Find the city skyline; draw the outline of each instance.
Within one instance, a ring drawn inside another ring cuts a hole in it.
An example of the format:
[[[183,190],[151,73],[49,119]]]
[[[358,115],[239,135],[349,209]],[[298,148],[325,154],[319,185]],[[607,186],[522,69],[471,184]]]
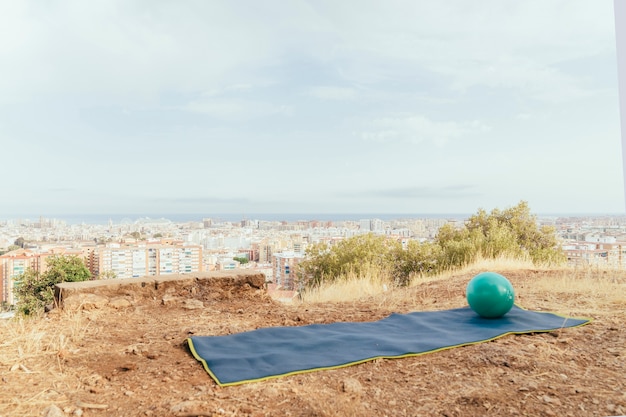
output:
[[[73,214],[150,215],[155,214],[234,213],[243,217],[251,213],[469,213],[513,206],[524,199],[535,213],[624,213],[614,6],[612,1],[489,1],[477,3],[453,2],[227,2],[62,2],[43,5],[33,1],[0,3],[0,33],[4,38],[0,53],[0,149],[4,171],[0,219],[28,216],[58,217]]]

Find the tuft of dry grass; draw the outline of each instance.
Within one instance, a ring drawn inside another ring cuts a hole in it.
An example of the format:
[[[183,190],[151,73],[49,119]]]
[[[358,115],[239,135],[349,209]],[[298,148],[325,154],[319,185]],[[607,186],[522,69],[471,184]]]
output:
[[[563,268],[555,271],[550,279],[536,280],[526,280],[520,284],[520,291],[523,291],[527,300],[540,300],[556,308],[566,309],[574,314],[581,312],[585,314],[595,315],[603,311],[622,311],[626,303],[626,270],[607,269],[595,267]]]
[[[398,293],[389,283],[393,281],[389,272],[380,268],[372,267],[360,275],[353,273],[340,277],[336,281],[323,284],[319,287],[306,292],[302,294],[302,303],[336,302],[343,301],[354,301],[386,293],[393,294]],[[471,274],[475,274],[485,271],[505,271],[538,268],[534,267],[531,261],[511,258],[497,258],[495,259],[481,259],[476,262],[461,269],[447,271],[433,276],[415,275],[411,281],[409,287],[423,284],[427,282],[442,281],[454,276]]]
[[[393,309],[403,305],[413,308],[426,308],[435,305],[441,309],[465,304],[463,283],[480,272],[491,271],[501,273],[512,280],[516,291],[516,302],[526,308],[559,311],[565,314],[593,316],[596,312],[622,310],[626,302],[626,271],[599,267],[576,267],[564,266],[558,267],[542,266],[538,267],[526,260],[506,258],[482,259],[461,269],[448,271],[434,276],[414,276],[408,288],[393,288],[387,283],[391,282],[388,272],[371,269],[361,276],[352,274],[303,294],[302,303],[345,302],[369,299],[376,304]],[[537,279],[536,275],[547,272],[547,278]],[[443,300],[440,294],[446,294]]]
[[[347,274],[332,282],[326,283],[316,288],[303,292],[301,299],[303,303],[343,302],[355,301],[375,295],[383,293],[389,290],[391,279],[388,272],[376,267],[370,267],[363,274],[359,275],[353,272]]]
[[[60,394],[61,388],[75,387],[76,383],[76,375],[66,373],[62,358],[69,353],[78,351],[81,341],[90,328],[89,319],[80,312],[57,312],[58,317],[50,318],[39,317],[25,318],[21,317],[0,321],[0,380],[12,383],[4,391],[5,397],[0,400],[0,415],[31,415],[32,409],[47,404],[52,400],[61,405],[68,400],[64,395]],[[50,381],[46,386],[32,383],[32,379]],[[50,320],[58,321],[52,326]]]

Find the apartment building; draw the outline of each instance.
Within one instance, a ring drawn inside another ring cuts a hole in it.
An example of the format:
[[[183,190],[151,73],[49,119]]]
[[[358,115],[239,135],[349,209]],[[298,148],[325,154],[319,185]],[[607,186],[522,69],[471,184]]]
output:
[[[567,258],[569,265],[590,265],[603,266],[621,269],[626,267],[626,242],[601,243],[586,241],[578,241],[574,242],[567,242],[562,245],[562,249]]]
[[[303,254],[291,251],[289,252],[285,252],[277,253],[272,255],[272,266],[274,283],[282,289],[287,290],[295,290],[297,266],[304,258]]]
[[[84,253],[80,250],[76,250],[63,248],[52,248],[44,251],[38,251],[27,249],[20,249],[12,251],[0,256],[0,301],[9,304],[14,304],[15,300],[13,290],[15,282],[15,278],[21,275],[29,268],[40,273],[45,272],[47,266],[46,259],[51,256],[56,255],[73,255],[82,257]]]
[[[129,278],[173,274],[183,274],[203,271],[202,255],[203,256],[202,246],[196,245],[185,245],[173,242],[166,244],[160,243],[136,245],[127,245],[123,246],[118,244],[95,248],[89,252],[86,258],[86,265],[95,277],[99,277],[107,273],[111,273],[117,278]]]

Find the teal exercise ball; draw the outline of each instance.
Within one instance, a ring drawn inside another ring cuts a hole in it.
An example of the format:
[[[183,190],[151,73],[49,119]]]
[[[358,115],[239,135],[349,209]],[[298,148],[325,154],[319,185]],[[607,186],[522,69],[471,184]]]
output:
[[[467,300],[472,310],[482,317],[487,318],[498,318],[504,316],[513,307],[515,294],[513,287],[509,280],[502,275],[494,272],[483,272],[473,277],[468,284],[466,290],[466,294]]]

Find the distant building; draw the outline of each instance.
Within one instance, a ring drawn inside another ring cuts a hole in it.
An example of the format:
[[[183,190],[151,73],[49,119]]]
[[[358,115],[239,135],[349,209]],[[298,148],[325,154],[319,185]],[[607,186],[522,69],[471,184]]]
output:
[[[216,270],[220,271],[231,270],[237,269],[240,264],[240,262],[235,260],[231,257],[222,257],[217,260],[216,266]]]
[[[626,242],[604,243],[596,243],[589,241],[570,241],[562,244],[562,249],[567,258],[568,264],[573,265],[585,265],[604,266],[614,268],[626,268]]]
[[[365,232],[369,232],[380,233],[384,230],[384,226],[385,226],[383,221],[379,219],[361,219],[359,222],[359,227],[361,231]]]
[[[0,256],[0,301],[13,305],[15,302],[15,298],[13,292],[15,282],[15,278],[22,274],[29,268],[36,272],[40,273],[45,272],[47,266],[46,259],[51,256],[56,255],[74,255],[82,258],[83,252],[80,250],[74,250],[63,248],[53,248],[43,251],[36,251],[28,249],[19,249],[12,251]]]
[[[304,258],[303,254],[292,252],[282,252],[272,255],[272,268],[274,272],[273,276],[274,282],[276,285],[285,290],[295,290],[297,266]]]
[[[89,251],[86,258],[86,265],[95,277],[107,272],[112,272],[116,278],[132,278],[146,276],[152,276],[172,274],[183,274],[203,271],[202,254],[202,246],[196,245],[185,245],[175,242],[168,244],[160,243],[122,246],[118,245],[112,245],[104,247],[97,247]]]

